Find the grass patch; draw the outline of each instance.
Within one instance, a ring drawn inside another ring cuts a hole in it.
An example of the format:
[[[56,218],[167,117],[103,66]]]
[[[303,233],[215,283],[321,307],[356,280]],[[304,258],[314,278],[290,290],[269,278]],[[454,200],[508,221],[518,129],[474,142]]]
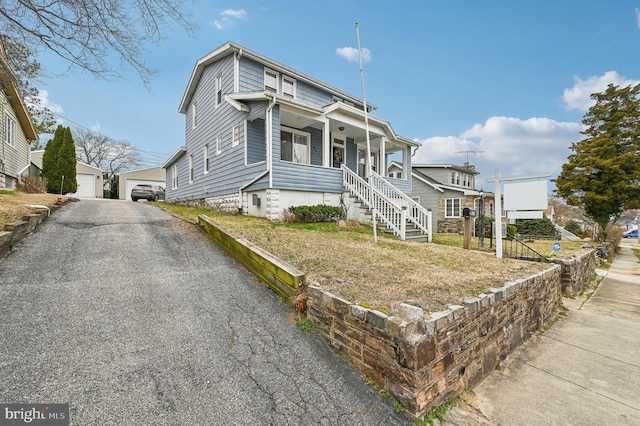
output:
[[[52,206],[57,202],[59,195],[53,194],[30,194],[4,189],[0,191],[0,230],[2,230],[5,224],[22,220],[23,216],[34,212],[34,209],[26,206],[26,204],[30,204]]]
[[[446,422],[445,416],[446,412],[453,408],[457,405],[457,398],[455,398],[450,401],[434,409],[427,412],[422,418],[417,420],[412,423],[413,426],[424,426],[428,425],[433,426],[436,419],[440,421],[441,424]]]
[[[318,330],[312,322],[306,318],[300,315],[296,318],[296,325],[303,331],[307,333],[314,334],[318,333]]]
[[[400,303],[410,303],[430,312],[446,309],[448,304],[459,304],[466,298],[486,291],[488,287],[500,287],[506,282],[532,275],[547,267],[547,265],[504,258],[500,260],[483,252],[464,250],[452,245],[418,243],[400,240],[383,232],[378,232],[378,244],[374,244],[371,227],[357,224],[343,228],[334,223],[282,223],[249,216],[224,214],[210,210],[160,203],[161,207],[193,220],[200,214],[206,214],[210,218],[304,272],[308,282],[319,284],[323,289],[355,303],[393,315]]]

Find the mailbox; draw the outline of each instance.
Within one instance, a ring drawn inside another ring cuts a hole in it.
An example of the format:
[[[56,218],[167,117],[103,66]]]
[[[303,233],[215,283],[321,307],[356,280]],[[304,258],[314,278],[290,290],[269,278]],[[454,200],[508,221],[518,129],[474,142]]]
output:
[[[463,212],[463,217],[476,217],[477,215],[477,211],[474,209],[464,208],[462,214]]]

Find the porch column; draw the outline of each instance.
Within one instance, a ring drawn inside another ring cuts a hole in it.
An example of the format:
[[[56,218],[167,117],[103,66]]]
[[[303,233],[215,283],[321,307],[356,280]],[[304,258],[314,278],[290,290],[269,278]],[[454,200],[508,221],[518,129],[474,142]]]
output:
[[[382,136],[380,140],[380,148],[379,152],[380,158],[380,162],[381,166],[379,172],[378,172],[381,176],[386,177],[387,175],[387,169],[386,148],[386,140],[385,136]]]
[[[325,119],[324,126],[323,134],[322,155],[322,166],[327,168],[330,167],[330,154],[331,156],[330,148],[331,144],[330,129],[330,124],[328,119]]]
[[[410,169],[410,164],[409,159],[411,150],[411,146],[405,146],[402,150],[402,159],[403,171],[404,179],[409,181],[410,183],[411,181],[411,175],[412,171]]]

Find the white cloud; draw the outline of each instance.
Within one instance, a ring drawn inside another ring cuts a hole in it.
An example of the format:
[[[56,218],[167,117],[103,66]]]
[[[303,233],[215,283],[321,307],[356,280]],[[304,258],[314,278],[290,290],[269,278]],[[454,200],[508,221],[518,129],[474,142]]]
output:
[[[348,60],[348,61],[359,62],[359,56],[357,48],[349,47],[345,47],[341,48],[337,48],[336,51],[339,55]],[[366,48],[362,48],[362,59],[363,63],[369,62],[371,59],[371,51]]]
[[[591,94],[601,92],[605,90],[609,84],[613,84],[617,86],[625,86],[638,84],[640,81],[636,80],[631,80],[619,75],[617,71],[608,71],[600,76],[591,76],[584,80],[578,77],[574,77],[574,87],[564,90],[563,98],[566,110],[572,110],[576,109],[585,111],[595,104],[595,101],[591,99]]]
[[[48,95],[48,91],[44,90],[39,90],[38,94],[35,97],[39,99],[39,105],[42,107],[48,108],[53,114],[58,115],[63,113],[63,108],[60,106],[49,100]],[[29,98],[24,100],[30,105],[36,105],[29,101]]]
[[[246,19],[248,15],[246,11],[242,9],[238,10],[231,9],[227,9],[219,13],[221,18],[212,22],[212,25],[216,27],[219,31],[220,30],[233,26],[237,20]]]
[[[636,18],[638,27],[640,28],[640,10],[636,8],[635,12],[636,14]]]
[[[96,133],[99,133],[101,129],[101,125],[97,122],[95,124],[89,127],[89,131],[90,130]]]
[[[492,185],[486,183],[486,178],[493,176],[495,171],[500,171],[502,176],[550,172],[554,175],[558,175],[570,152],[569,145],[582,139],[581,135],[582,125],[578,123],[560,122],[545,118],[531,118],[526,120],[510,117],[491,117],[483,124],[476,124],[459,136],[435,137],[417,141],[423,144],[417,151],[412,161],[415,164],[451,164],[462,165],[467,159],[467,154],[459,151],[477,151],[468,155],[469,162],[475,165],[477,171],[481,173],[476,180],[476,187],[492,191]]]

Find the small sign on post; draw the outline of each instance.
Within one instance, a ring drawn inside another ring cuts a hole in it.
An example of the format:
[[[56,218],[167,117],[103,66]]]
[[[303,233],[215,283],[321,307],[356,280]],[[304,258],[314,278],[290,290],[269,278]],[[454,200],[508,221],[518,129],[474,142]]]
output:
[[[560,242],[555,242],[552,247],[552,251],[550,255],[551,255],[555,252],[556,252],[560,251],[561,247],[561,246]]]

